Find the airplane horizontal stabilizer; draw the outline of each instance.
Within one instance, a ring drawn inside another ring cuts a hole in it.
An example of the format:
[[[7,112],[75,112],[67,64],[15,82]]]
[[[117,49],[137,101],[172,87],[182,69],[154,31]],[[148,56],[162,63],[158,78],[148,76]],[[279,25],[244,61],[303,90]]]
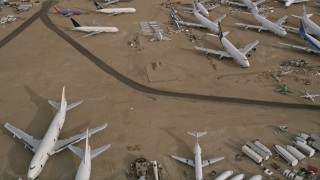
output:
[[[53,107],[57,110],[59,110],[61,105],[59,105],[61,104],[54,101],[50,100],[48,102],[51,106],[52,104],[52,108]]]
[[[224,157],[218,157],[216,158],[211,159],[207,160],[204,160],[202,163],[202,167],[205,167],[211,164],[213,164],[224,159]]]
[[[189,134],[193,136],[198,138],[199,137],[203,136],[207,134],[207,132],[186,132]]]
[[[82,159],[84,155],[84,151],[80,148],[76,147],[72,145],[69,145],[68,148],[81,159]]]
[[[226,14],[225,14],[221,16],[214,21],[214,23],[216,23],[217,25],[217,23],[222,21],[226,16]]]
[[[110,148],[111,146],[111,144],[108,144],[108,145],[98,148],[92,151],[91,152],[91,159],[93,159],[103,152]]]
[[[82,100],[80,101],[79,101],[69,105],[66,107],[66,111],[70,110],[79,105],[84,101]]]

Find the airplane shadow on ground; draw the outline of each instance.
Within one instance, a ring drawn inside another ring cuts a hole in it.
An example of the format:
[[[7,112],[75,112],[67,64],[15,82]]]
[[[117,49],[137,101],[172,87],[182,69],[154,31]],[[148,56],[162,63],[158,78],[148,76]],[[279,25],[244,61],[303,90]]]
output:
[[[177,144],[177,154],[175,154],[176,156],[183,157],[189,159],[193,159],[193,155],[192,151],[188,145],[179,137],[175,135],[172,131],[176,129],[174,128],[159,128],[165,132],[174,139],[176,140]],[[188,154],[184,153],[188,150]],[[167,155],[170,157],[171,159],[171,155]]]
[[[30,135],[38,138],[42,138],[50,124],[53,117],[52,109],[50,105],[48,104],[47,99],[42,97],[32,90],[29,86],[25,85],[24,87],[26,91],[29,95],[31,100],[38,108],[38,109],[31,121],[29,125],[26,129],[20,129]],[[27,148],[24,149],[24,145],[18,138],[14,138],[16,142],[10,150],[8,154],[9,163],[12,170],[14,174],[19,175],[27,175],[29,165],[33,156],[33,152]],[[10,120],[10,124],[11,124],[19,129],[19,124],[14,122],[16,120]],[[3,130],[6,132],[12,136],[12,134],[6,130]],[[18,121],[24,121],[22,119]]]

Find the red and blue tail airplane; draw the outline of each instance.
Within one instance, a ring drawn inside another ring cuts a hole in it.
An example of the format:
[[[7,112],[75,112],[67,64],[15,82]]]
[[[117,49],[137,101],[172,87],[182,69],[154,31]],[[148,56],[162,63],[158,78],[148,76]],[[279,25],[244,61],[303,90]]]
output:
[[[54,6],[55,11],[59,14],[61,14],[67,17],[68,16],[75,15],[79,15],[83,13],[79,10],[68,10],[70,9],[66,10],[61,10],[56,6]]]

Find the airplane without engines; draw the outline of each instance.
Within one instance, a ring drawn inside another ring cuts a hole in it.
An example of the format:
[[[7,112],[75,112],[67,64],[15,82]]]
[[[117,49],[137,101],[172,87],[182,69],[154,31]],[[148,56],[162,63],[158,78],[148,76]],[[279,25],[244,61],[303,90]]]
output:
[[[203,15],[208,17],[209,15],[209,11],[219,6],[220,5],[210,6],[206,6],[206,7],[199,1],[201,0],[192,0],[193,2],[191,3],[195,3],[196,8],[199,12],[200,13]],[[193,13],[194,11],[194,9],[192,8],[182,7],[182,9],[184,9],[188,12]]]
[[[62,94],[61,103],[58,103],[51,100],[48,101],[54,108],[58,110],[58,111],[48,129],[43,139],[42,140],[29,135],[26,133],[8,123],[3,126],[12,133],[13,133],[14,137],[18,137],[25,145],[27,147],[35,153],[30,163],[27,176],[29,180],[33,180],[39,176],[45,165],[49,157],[54,154],[66,149],[69,145],[74,144],[80,141],[86,137],[87,131],[82,133],[65,139],[59,140],[59,135],[63,126],[65,121],[66,111],[70,110],[82,103],[82,100],[75,103],[68,105],[65,96],[65,89],[63,86]],[[107,124],[105,124],[88,131],[88,134],[91,135],[106,128]]]
[[[292,15],[290,16],[296,17],[302,20],[305,25],[307,25],[307,29],[306,27],[305,30],[308,34],[312,35],[316,35],[316,36],[320,37],[320,27],[311,20],[309,18],[314,14],[307,14],[305,5],[303,5],[303,12],[301,16]],[[283,27],[289,31],[297,33],[299,33],[299,28],[292,27],[288,26],[281,26]]]
[[[101,6],[101,5],[94,1],[94,5],[96,6],[96,12],[104,13],[107,14],[112,15],[116,15],[126,13],[135,13],[136,9],[134,8],[105,8]]]
[[[285,95],[289,93],[293,93],[292,92],[287,86],[283,86],[275,90],[275,92],[278,92],[282,94],[286,94]]]
[[[79,10],[68,10],[70,9],[66,10],[61,10],[56,6],[54,6],[54,8],[57,14],[60,14],[67,17],[73,15],[79,15],[83,13]]]
[[[295,45],[294,44],[290,44],[279,42],[279,44],[287,46],[298,49],[306,51],[310,53],[315,53],[320,54],[320,41],[319,41],[307,33],[306,33],[302,20],[300,20],[300,26],[299,33],[301,37],[311,45],[311,48],[303,46]]]
[[[319,97],[320,95],[320,94],[317,94],[313,95],[315,94],[310,94],[306,91],[305,90],[305,95],[299,97],[301,97],[306,98],[313,102],[315,102],[314,98],[317,97]]]
[[[235,23],[236,25],[244,27],[247,29],[249,28],[258,29],[258,32],[261,32],[262,30],[274,32],[274,34],[281,36],[279,37],[283,37],[287,34],[285,30],[281,25],[284,23],[288,16],[286,15],[281,18],[275,22],[272,22],[265,17],[259,14],[259,11],[257,7],[255,6],[254,6],[251,11],[251,13],[254,17],[261,25],[262,26],[254,25],[239,23]]]
[[[302,3],[310,1],[311,0],[280,0],[284,2],[285,2],[285,6],[286,8],[290,6],[291,4]]]
[[[71,20],[74,26],[71,30],[87,32],[90,33],[81,37],[85,37],[89,36],[94,35],[105,32],[110,32],[114,33],[118,32],[118,29],[115,27],[103,27],[99,25],[94,21],[95,26],[81,26],[77,21],[72,18],[71,19]]]
[[[222,0],[222,3],[225,3],[229,5],[229,6],[234,5],[232,6],[237,6],[241,8],[249,8],[249,9],[255,6],[259,6],[262,3],[266,1],[264,0],[260,0],[253,2],[250,0],[241,0],[242,2],[243,3],[239,2],[232,1],[226,0]]]
[[[220,59],[224,58],[222,57],[233,58],[239,64],[244,68],[248,68],[250,65],[247,57],[245,55],[250,56],[249,51],[254,50],[256,50],[255,46],[260,42],[257,40],[254,42],[245,46],[244,48],[238,49],[226,38],[224,36],[222,33],[220,25],[220,22],[219,25],[219,30],[220,28],[219,34],[219,38],[221,43],[223,47],[226,51],[216,50],[205,48],[195,46],[195,49],[202,51],[203,51],[207,54],[215,54],[220,56]]]
[[[219,31],[218,24],[222,19],[226,17],[226,14],[225,14],[218,18],[214,21],[213,22],[208,19],[199,13],[199,10],[197,9],[194,1],[192,1],[193,7],[193,13],[194,15],[200,23],[201,24],[188,22],[180,21],[174,21],[178,24],[184,25],[186,26],[202,28],[206,28],[215,33],[216,35]]]
[[[195,168],[195,174],[196,180],[203,180],[202,168],[215,163],[224,159],[224,157],[220,157],[206,160],[202,161],[201,156],[201,150],[200,146],[198,142],[198,138],[202,136],[207,134],[207,132],[189,132],[187,133],[195,137],[196,137],[197,141],[195,147],[194,146],[194,151],[195,159],[193,160],[183,158],[172,155],[171,157],[179,161]]]
[[[70,145],[68,147],[70,150],[80,158],[82,159],[79,167],[77,173],[75,180],[88,180],[90,179],[91,169],[91,160],[93,159],[106,150],[111,147],[111,144],[101,147],[91,151],[91,147],[90,147],[88,142],[89,134],[87,129],[86,142],[84,151],[81,149],[77,147]]]

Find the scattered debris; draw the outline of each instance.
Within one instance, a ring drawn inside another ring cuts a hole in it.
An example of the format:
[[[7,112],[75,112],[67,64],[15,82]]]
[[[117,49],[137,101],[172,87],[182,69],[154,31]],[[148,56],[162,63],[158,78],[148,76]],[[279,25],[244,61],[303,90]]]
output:
[[[281,63],[281,66],[289,66],[300,67],[304,67],[308,65],[309,63],[306,61],[302,59],[298,60],[300,59],[296,60],[286,60]]]
[[[155,177],[151,179],[162,179],[162,174],[161,176],[162,169],[161,164],[157,164],[157,162],[155,161],[149,161],[143,157],[139,157],[130,164],[130,170],[126,170],[126,175],[128,178],[145,179],[150,179],[150,175],[151,176]]]
[[[5,16],[0,19],[0,23],[3,24],[7,23],[8,24],[14,22],[16,19],[17,18],[13,16],[15,15],[9,15]]]
[[[216,171],[212,170],[208,175],[210,176],[208,177],[212,177],[215,176],[217,174]]]

